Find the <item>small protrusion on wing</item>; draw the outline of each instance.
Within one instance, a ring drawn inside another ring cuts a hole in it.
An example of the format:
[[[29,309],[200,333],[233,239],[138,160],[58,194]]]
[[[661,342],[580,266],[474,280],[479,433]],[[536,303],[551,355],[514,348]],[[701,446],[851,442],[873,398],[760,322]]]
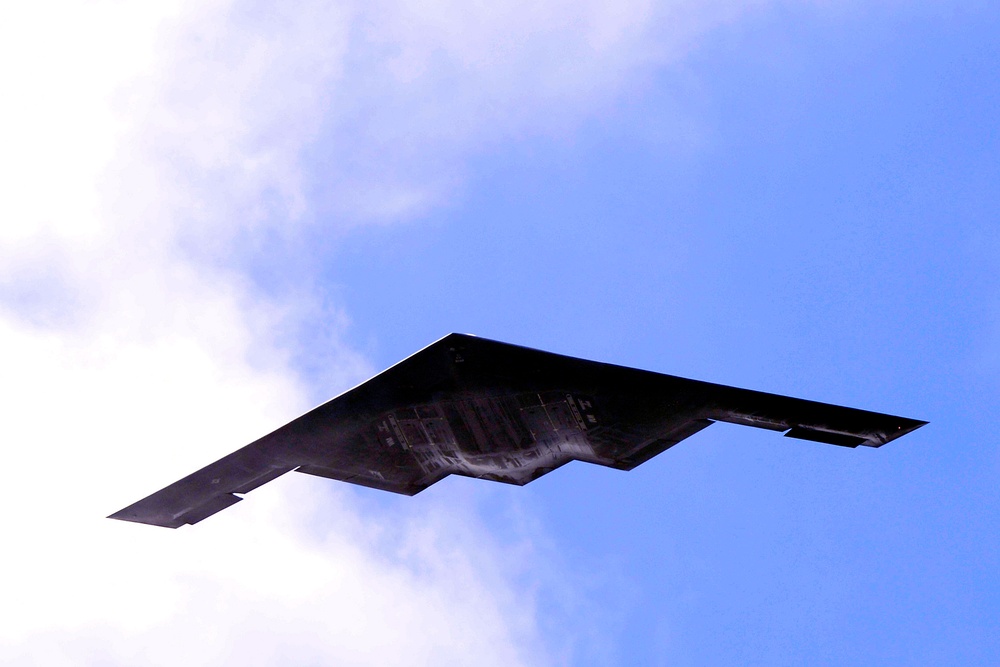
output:
[[[871,442],[868,438],[857,435],[799,427],[793,427],[784,434],[787,437],[854,448],[862,444],[867,444]],[[880,446],[878,445],[868,445],[871,446]]]

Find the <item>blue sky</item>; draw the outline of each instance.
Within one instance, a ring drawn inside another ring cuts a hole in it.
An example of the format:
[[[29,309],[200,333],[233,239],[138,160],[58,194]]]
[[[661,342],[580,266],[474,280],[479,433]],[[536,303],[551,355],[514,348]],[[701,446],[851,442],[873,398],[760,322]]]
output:
[[[296,11],[229,2],[124,13],[65,5],[50,35],[65,49],[31,71],[7,66],[5,76],[26,101],[4,123],[9,146],[0,259],[0,319],[12,482],[2,496],[15,512],[0,655],[24,663],[38,651],[53,664],[490,664],[571,665],[996,664],[1000,656],[1000,485],[994,422],[1000,366],[1000,85],[1000,12],[986,3],[727,3],[515,3],[503,8],[445,2],[307,3]],[[628,474],[573,463],[521,489],[452,478],[411,499],[290,475],[200,525],[173,532],[103,521],[102,516],[203,465],[453,330],[572,355],[928,420],[930,425],[879,450],[844,450],[719,423]],[[24,16],[37,31],[48,19]]]
[[[604,580],[597,595],[616,611],[609,626],[610,662],[680,664],[989,664],[997,659],[997,453],[990,427],[997,387],[998,153],[996,12],[961,16],[873,14],[818,18],[806,9],[771,13],[716,31],[675,72],[655,73],[639,92],[587,123],[570,141],[520,141],[474,161],[466,190],[449,210],[402,230],[378,229],[346,241],[325,273],[354,319],[351,335],[385,364],[443,330],[467,331],[597,359],[930,419],[929,427],[879,452],[846,452],[796,445],[738,428],[713,428],[628,475],[573,465],[523,490],[494,490],[490,503],[524,502],[537,515],[572,568]],[[679,129],[661,128],[662,116],[677,116]]]

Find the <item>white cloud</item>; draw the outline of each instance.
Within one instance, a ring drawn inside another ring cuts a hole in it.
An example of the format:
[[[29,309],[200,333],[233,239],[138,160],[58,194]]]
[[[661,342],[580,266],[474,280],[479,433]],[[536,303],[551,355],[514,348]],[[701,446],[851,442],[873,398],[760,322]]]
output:
[[[740,13],[734,2],[514,2],[400,1],[278,4],[180,1],[141,5],[109,1],[24,3],[0,21],[0,81],[6,101],[0,116],[0,389],[5,477],[0,496],[7,510],[0,607],[0,656],[6,663],[85,664],[529,664],[556,661],[539,629],[531,582],[510,553],[525,550],[542,559],[528,529],[523,540],[504,544],[485,535],[474,513],[432,506],[423,514],[362,520],[351,492],[327,482],[286,476],[199,527],[168,531],[106,521],[102,516],[246,443],[304,410],[311,392],[290,368],[286,331],[321,308],[302,294],[265,298],[241,268],[245,249],[294,248],[302,265],[318,260],[294,240],[303,224],[337,235],[353,225],[406,218],[444,201],[462,179],[463,162],[482,148],[525,135],[565,135],[657,66],[681,56],[699,33]],[[365,377],[373,369],[333,333],[328,339],[332,393]],[[559,576],[548,571],[545,585],[559,587]]]
[[[504,564],[504,547],[485,536],[474,517],[436,506],[422,516],[378,517],[367,525],[348,492],[326,481],[293,474],[254,492],[247,501],[197,527],[171,531],[104,520],[102,516],[269,430],[302,408],[302,391],[288,372],[269,363],[247,363],[246,324],[215,308],[217,302],[190,314],[193,319],[213,318],[213,328],[240,334],[226,341],[185,322],[188,313],[177,315],[169,332],[124,337],[115,331],[73,336],[5,323],[0,332],[0,366],[9,371],[3,389],[6,480],[0,493],[7,512],[0,612],[0,659],[9,664],[33,660],[49,664],[213,664],[237,662],[245,664],[366,664],[461,663],[473,655],[480,664],[531,664],[544,661],[544,648],[532,625],[532,603]]]

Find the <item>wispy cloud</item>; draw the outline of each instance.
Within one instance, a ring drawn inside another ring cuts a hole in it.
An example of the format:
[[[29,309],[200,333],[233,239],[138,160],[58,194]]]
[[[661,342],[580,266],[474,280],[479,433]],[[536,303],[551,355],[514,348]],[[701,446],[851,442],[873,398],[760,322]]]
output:
[[[488,538],[475,515],[434,508],[423,515],[363,522],[348,490],[319,491],[315,481],[283,479],[202,527],[172,532],[106,521],[102,516],[275,427],[306,408],[311,391],[289,366],[289,340],[279,333],[319,306],[299,293],[293,300],[267,297],[242,269],[246,245],[266,253],[269,238],[291,240],[305,266],[315,259],[293,241],[303,226],[337,235],[356,225],[405,219],[446,201],[463,178],[463,162],[488,146],[527,135],[565,135],[663,63],[681,57],[703,30],[739,15],[739,3],[567,2],[442,2],[172,3],[135,7],[116,3],[37,2],[8,13],[0,29],[0,72],[5,98],[0,126],[0,356],[5,478],[0,495],[8,509],[0,613],[0,655],[10,662],[133,664],[306,663],[387,664],[538,664],[557,660],[537,624],[533,585],[511,568],[510,549],[532,548]],[[363,378],[373,369],[334,334],[329,339],[331,393]]]

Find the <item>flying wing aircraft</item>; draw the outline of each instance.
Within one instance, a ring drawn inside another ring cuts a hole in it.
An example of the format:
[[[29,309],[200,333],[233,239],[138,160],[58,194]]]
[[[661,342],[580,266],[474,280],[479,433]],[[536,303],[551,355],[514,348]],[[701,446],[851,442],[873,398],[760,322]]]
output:
[[[574,459],[627,471],[718,421],[772,430],[789,437],[848,447],[877,447],[923,426],[926,422],[579,359],[471,336],[453,333],[254,442],[108,517],[173,528],[195,523],[240,501],[244,494],[292,470],[408,495],[415,494],[451,474],[523,485]]]

